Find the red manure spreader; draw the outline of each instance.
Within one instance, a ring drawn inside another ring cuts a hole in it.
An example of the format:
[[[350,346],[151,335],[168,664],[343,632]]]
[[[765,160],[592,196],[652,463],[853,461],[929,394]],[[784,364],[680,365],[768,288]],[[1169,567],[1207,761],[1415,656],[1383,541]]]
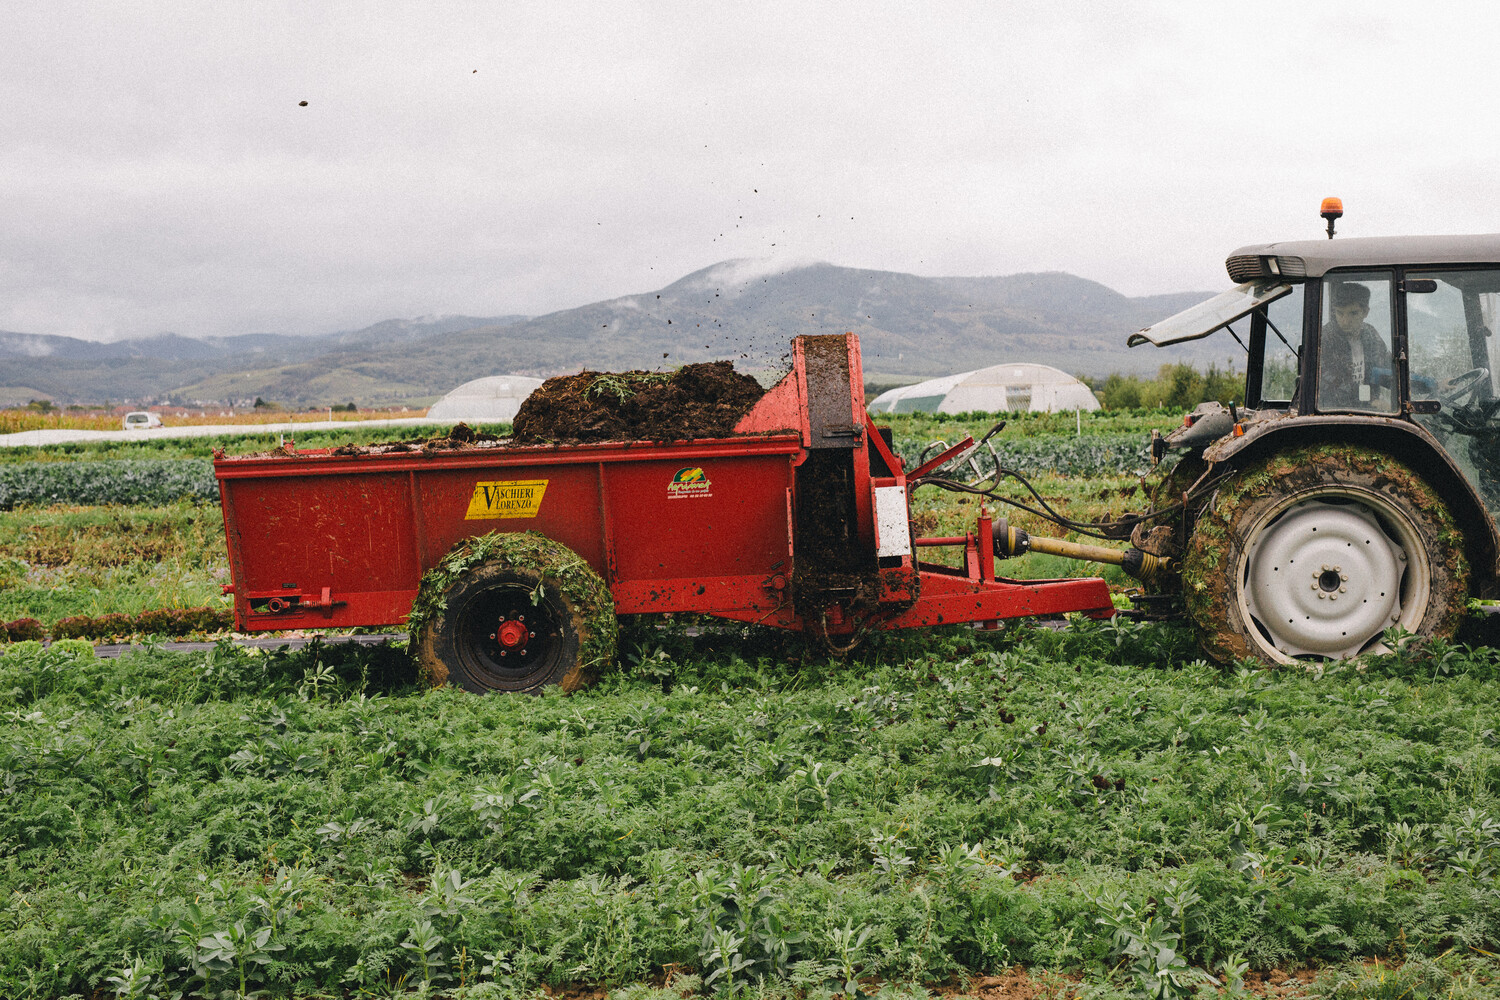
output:
[[[981,510],[973,531],[959,537],[915,538],[909,515],[909,488],[973,443],[969,441],[910,471],[865,411],[858,338],[844,335],[798,337],[793,343],[792,370],[746,413],[729,436],[685,440],[519,445],[501,440],[440,449],[281,450],[268,456],[216,457],[238,627],[244,631],[408,625],[416,653],[435,682],[454,682],[472,691],[533,691],[552,683],[572,689],[613,660],[617,615],[689,612],[815,634],[835,649],[847,649],[871,631],[1077,612],[1100,618],[1114,614],[1110,596],[1101,578],[1014,582],[995,575],[996,532],[1015,537]],[[918,555],[935,546],[962,549],[962,569],[923,562]]]

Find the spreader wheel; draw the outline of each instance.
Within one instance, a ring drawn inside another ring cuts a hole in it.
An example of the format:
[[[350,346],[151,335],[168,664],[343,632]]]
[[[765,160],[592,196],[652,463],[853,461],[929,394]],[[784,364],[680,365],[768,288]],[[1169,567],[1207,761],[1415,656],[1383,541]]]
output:
[[[472,692],[536,692],[553,683],[570,692],[586,684],[599,667],[613,659],[615,636],[613,605],[606,585],[582,560],[562,545],[536,534],[490,536],[463,544],[426,583],[435,610],[415,628],[414,643],[423,667],[435,683],[452,682]],[[479,559],[468,546],[481,546]]]
[[[1275,663],[1344,658],[1383,650],[1382,633],[1394,624],[1422,636],[1450,637],[1460,622],[1467,595],[1468,568],[1463,556],[1461,537],[1441,500],[1409,469],[1386,456],[1352,447],[1303,449],[1247,469],[1226,487],[1195,527],[1183,567],[1185,597],[1207,652],[1223,662],[1248,656]]]

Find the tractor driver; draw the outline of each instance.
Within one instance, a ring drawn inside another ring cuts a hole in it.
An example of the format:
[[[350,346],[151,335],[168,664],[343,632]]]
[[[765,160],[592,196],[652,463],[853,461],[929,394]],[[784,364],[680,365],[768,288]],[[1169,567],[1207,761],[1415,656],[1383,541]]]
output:
[[[1375,390],[1384,389],[1388,393],[1392,385],[1392,365],[1389,341],[1366,322],[1370,312],[1371,289],[1366,285],[1352,282],[1332,284],[1332,320],[1322,327],[1319,348],[1319,375],[1318,392],[1320,409],[1388,409],[1389,395],[1383,403],[1377,399]]]

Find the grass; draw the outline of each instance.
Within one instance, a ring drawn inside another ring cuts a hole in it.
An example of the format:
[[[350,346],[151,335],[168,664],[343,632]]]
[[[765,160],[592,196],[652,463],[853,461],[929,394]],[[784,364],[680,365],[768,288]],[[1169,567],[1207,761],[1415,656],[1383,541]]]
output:
[[[229,581],[222,518],[216,506],[181,503],[163,507],[55,507],[0,513],[0,621],[31,617],[50,625],[60,618],[83,614],[132,613],[153,609],[228,605],[220,586]]]
[[[783,637],[635,629],[623,669],[582,695],[502,698],[420,689],[400,651],[323,649],[265,656],[225,647],[203,654],[140,653],[98,662],[79,647],[12,646],[0,659],[1,768],[8,808],[0,818],[0,995],[58,997],[135,981],[139,995],[402,995],[462,987],[476,996],[517,996],[579,980],[621,990],[678,969],[678,989],[792,997],[873,991],[872,982],[935,983],[1012,967],[1066,971],[1100,995],[1186,996],[1197,981],[1318,966],[1330,996],[1496,996],[1500,934],[1500,711],[1493,696],[1500,657],[1439,646],[1315,672],[1208,668],[1180,629],[1117,623],[1055,632],[1018,628],[994,637],[958,630],[884,639],[845,663],[826,661]]]

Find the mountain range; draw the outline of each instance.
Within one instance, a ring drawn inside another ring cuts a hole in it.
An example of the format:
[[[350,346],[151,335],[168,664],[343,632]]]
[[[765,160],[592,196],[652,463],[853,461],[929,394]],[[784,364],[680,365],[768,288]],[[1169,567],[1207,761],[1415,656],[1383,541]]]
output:
[[[656,368],[719,358],[732,358],[743,371],[764,372],[784,367],[787,344],[798,333],[859,333],[867,380],[892,384],[1006,362],[1042,362],[1075,374],[1154,373],[1163,362],[1241,364],[1234,343],[1215,337],[1166,350],[1124,348],[1127,335],[1209,297],[1204,291],[1129,298],[1098,283],[1057,271],[996,277],[928,277],[815,263],[773,268],[760,261],[724,261],[688,275],[665,287],[536,317],[514,316],[389,320],[363,329],[326,335],[253,334],[199,339],[173,334],[103,343],[66,337],[0,332],[0,406],[45,397],[60,403],[151,400],[241,402],[259,397],[298,407],[339,403],[425,405],[468,379],[497,374],[549,375],[591,369]]]

